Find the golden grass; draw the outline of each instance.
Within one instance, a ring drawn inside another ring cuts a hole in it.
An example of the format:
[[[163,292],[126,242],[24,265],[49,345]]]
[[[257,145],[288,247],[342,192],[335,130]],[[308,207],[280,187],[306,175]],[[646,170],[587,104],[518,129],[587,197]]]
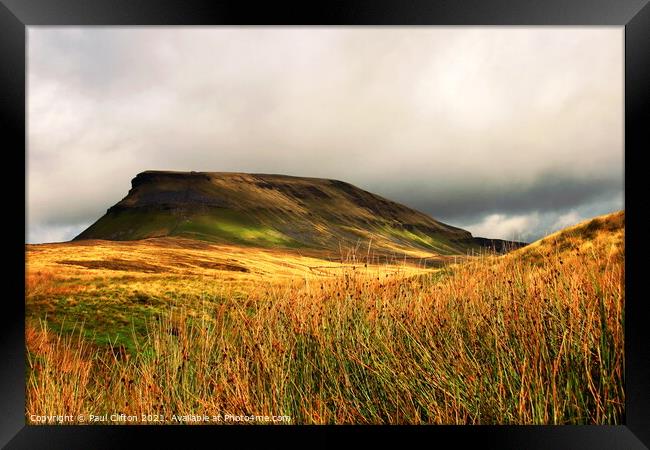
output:
[[[26,295],[30,297],[44,292],[73,292],[84,287],[91,290],[101,279],[113,286],[124,285],[153,291],[151,284],[167,284],[179,279],[185,281],[200,280],[202,291],[206,286],[217,285],[220,289],[224,283],[247,288],[261,281],[320,278],[324,276],[338,276],[343,268],[353,263],[356,259],[354,252],[347,250],[337,260],[347,260],[346,264],[322,259],[327,256],[324,252],[310,251],[296,252],[267,249],[220,245],[183,238],[156,238],[137,241],[82,241],[70,243],[27,245],[27,256]],[[411,264],[407,265],[401,264],[399,258],[386,265],[377,257],[374,262],[364,267],[380,274],[399,272],[409,274],[423,273],[423,269]],[[76,283],[64,283],[72,279]],[[182,284],[178,289],[186,289]]]
[[[192,268],[198,275],[172,278],[174,251],[155,247],[140,250],[142,262],[170,268],[168,272],[132,274],[121,284],[163,296],[167,279],[172,289],[186,289],[199,299],[193,302],[167,302],[147,322],[145,332],[133,332],[134,350],[91,343],[75,330],[62,334],[47,329],[46,322],[34,316],[27,325],[28,377],[26,417],[31,424],[33,415],[108,415],[122,413],[138,417],[154,414],[171,424],[173,415],[231,415],[290,416],[290,423],[455,424],[621,424],[624,402],[623,380],[624,276],[622,228],[604,229],[594,229],[590,245],[584,246],[584,234],[564,236],[562,242],[531,249],[503,257],[482,257],[441,270],[345,263],[320,275],[299,265],[324,265],[322,260],[247,249],[221,249],[219,258],[250,268],[250,272],[221,273],[210,281],[210,269]],[[58,259],[99,259],[94,252],[104,252],[105,258],[135,259],[132,246],[104,244],[80,248],[75,256],[52,247],[32,256],[27,301],[45,301],[58,295],[57,277],[77,277],[80,281],[65,284],[66,296],[79,295],[75,289],[97,289],[95,269],[64,265],[54,273]],[[195,249],[197,258],[214,258],[214,250]],[[224,292],[225,277],[234,287]],[[278,272],[276,278],[258,276]]]

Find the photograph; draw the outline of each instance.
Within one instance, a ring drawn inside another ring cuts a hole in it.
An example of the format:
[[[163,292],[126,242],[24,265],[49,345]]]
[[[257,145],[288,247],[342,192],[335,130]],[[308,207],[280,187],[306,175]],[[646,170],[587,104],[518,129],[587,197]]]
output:
[[[25,30],[25,419],[26,425],[622,425],[626,424],[625,223],[625,29],[621,26],[87,26],[34,25]]]

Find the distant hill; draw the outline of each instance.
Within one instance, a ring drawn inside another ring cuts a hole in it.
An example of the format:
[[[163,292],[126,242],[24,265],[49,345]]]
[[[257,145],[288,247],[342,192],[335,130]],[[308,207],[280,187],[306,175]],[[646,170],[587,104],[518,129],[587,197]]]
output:
[[[135,240],[157,237],[178,236],[210,241],[252,246],[323,249],[337,251],[342,246],[359,246],[361,253],[369,247],[379,252],[421,256],[432,253],[441,255],[462,254],[487,248],[503,251],[525,244],[473,237],[468,231],[442,223],[418,211],[341,181],[280,175],[212,172],[145,171],[137,175],[127,196],[108,210],[106,214],[74,239]]]

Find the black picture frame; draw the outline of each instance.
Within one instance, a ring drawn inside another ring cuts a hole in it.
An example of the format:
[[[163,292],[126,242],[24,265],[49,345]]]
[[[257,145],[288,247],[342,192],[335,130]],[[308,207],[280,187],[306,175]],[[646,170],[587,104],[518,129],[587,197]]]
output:
[[[134,438],[145,438],[150,446],[187,446],[193,439],[205,439],[222,446],[225,438],[239,445],[250,445],[253,440],[267,445],[331,446],[338,443],[355,444],[376,440],[384,444],[408,445],[414,438],[428,446],[475,446],[492,448],[599,449],[634,449],[650,447],[650,351],[648,325],[649,312],[645,307],[643,257],[648,255],[642,217],[645,193],[643,156],[648,144],[650,76],[650,7],[647,0],[545,0],[368,1],[279,3],[190,0],[0,0],[0,116],[5,164],[2,179],[4,199],[12,208],[5,216],[5,249],[10,258],[4,271],[6,285],[13,289],[3,297],[0,370],[1,376],[0,444],[9,448],[120,448],[135,444]],[[626,240],[625,379],[626,402],[624,426],[465,426],[365,427],[343,426],[261,427],[31,426],[25,425],[24,406],[25,399],[24,286],[25,241],[20,238],[25,231],[25,182],[20,173],[26,175],[26,27],[37,25],[259,25],[604,25],[625,27],[625,184]]]

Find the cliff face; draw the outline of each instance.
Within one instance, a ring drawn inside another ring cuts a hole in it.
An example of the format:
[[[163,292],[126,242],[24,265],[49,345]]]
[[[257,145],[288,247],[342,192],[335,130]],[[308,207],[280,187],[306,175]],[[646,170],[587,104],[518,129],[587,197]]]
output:
[[[245,245],[318,248],[338,250],[340,245],[371,244],[373,248],[396,253],[407,251],[446,254],[466,253],[469,249],[478,249],[486,243],[473,238],[469,232],[440,222],[418,211],[337,180],[295,177],[280,175],[234,173],[145,171],[139,174],[132,180],[132,187],[127,196],[108,210],[106,214],[74,239],[128,240],[167,236],[178,236]]]

